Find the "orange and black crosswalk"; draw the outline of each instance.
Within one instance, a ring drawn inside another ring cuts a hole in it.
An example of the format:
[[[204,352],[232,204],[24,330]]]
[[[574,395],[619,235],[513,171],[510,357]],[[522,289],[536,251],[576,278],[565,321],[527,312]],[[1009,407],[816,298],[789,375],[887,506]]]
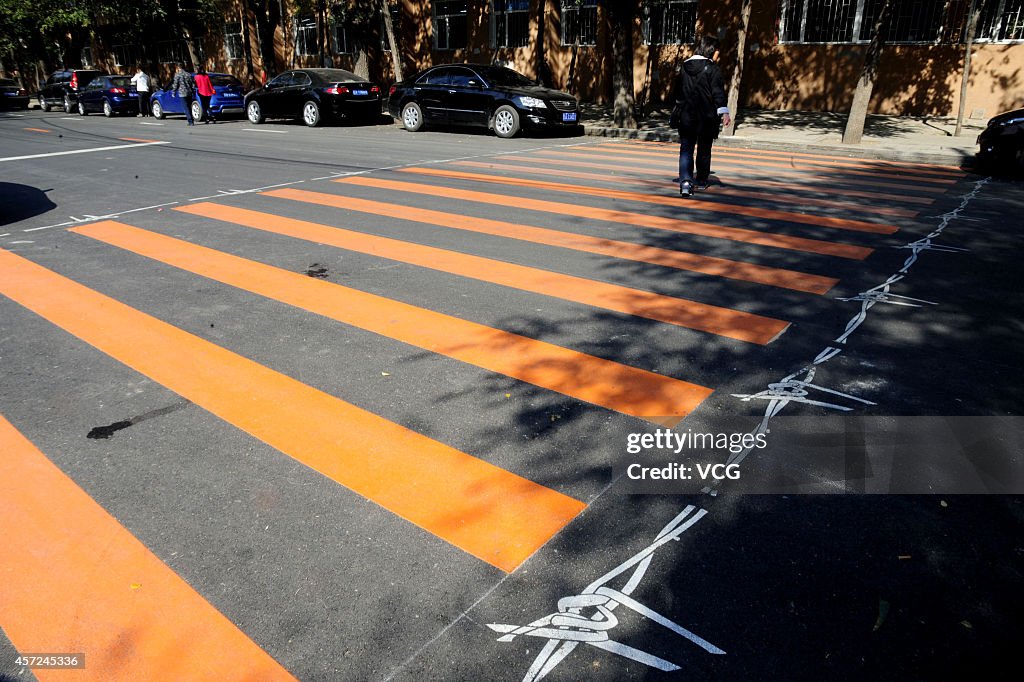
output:
[[[382,171],[215,201],[200,201],[130,221],[103,220],[70,228],[72,242],[112,269],[130,262],[140,288],[167,286],[161,278],[229,289],[326,324],[338,335],[353,329],[467,368],[511,380],[610,415],[672,424],[697,410],[715,391],[715,371],[679,369],[669,373],[593,350],[576,338],[505,328],[497,316],[473,316],[410,300],[397,276],[384,291],[311,277],[257,256],[269,245],[342,254],[385,266],[396,265],[448,291],[498,296],[502,307],[556,301],[576,315],[640,321],[696,347],[713,343],[737,357],[775,342],[803,319],[790,302],[820,300],[927,206],[963,176],[943,167],[738,149],[715,150],[715,169],[726,182],[688,201],[674,195],[675,147],[658,143],[609,142]],[[365,405],[351,384],[329,392],[276,367],[270,358],[254,358],[86,282],[17,253],[0,250],[0,295],[72,338],[330,482],[383,510],[391,518],[498,571],[513,572],[586,509],[588,498],[572,480],[579,463],[570,455],[537,472],[498,461],[419,422],[404,424]],[[0,521],[10,532],[0,562],[6,597],[0,601],[0,626],[19,650],[95,651],[88,679],[172,679],[176,670],[202,670],[207,678],[288,680],[291,673],[167,564],[6,420],[0,416]],[[651,286],[651,275],[631,277],[623,265],[672,275],[670,287]],[[42,603],[34,586],[41,580],[50,586]],[[118,648],[116,637],[130,638],[130,646]],[[27,554],[9,547],[39,547]]]

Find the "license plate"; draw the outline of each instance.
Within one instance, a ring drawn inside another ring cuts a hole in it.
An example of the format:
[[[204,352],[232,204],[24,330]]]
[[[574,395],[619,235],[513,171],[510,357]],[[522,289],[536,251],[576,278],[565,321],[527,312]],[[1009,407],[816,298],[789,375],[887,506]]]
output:
[[[353,94],[356,96],[365,96],[369,94],[367,90],[353,90]]]
[[[577,120],[577,116],[576,112],[567,112],[562,114],[562,118],[563,122],[574,122]]]

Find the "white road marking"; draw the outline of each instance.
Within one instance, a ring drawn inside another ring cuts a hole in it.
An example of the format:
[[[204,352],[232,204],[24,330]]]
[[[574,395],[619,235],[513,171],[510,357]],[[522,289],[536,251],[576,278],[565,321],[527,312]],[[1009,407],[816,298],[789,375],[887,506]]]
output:
[[[71,117],[63,117],[58,120],[81,120],[82,117],[78,116],[73,116]]]
[[[244,190],[218,190],[218,194],[188,199],[189,202],[201,201],[205,200],[252,193],[259,192],[270,189],[306,183],[305,179],[291,182],[282,183]]]
[[[162,207],[175,205],[181,202],[174,201],[165,203],[125,210],[105,215],[97,216],[87,216],[83,218],[78,218],[74,216],[69,216],[71,220],[56,224],[45,226],[25,229],[21,232],[31,232],[67,226],[90,221],[112,219],[124,214],[132,213]]]
[[[263,132],[279,134],[286,134],[287,131],[274,130],[263,128],[244,128],[240,130],[250,131]]]
[[[141,125],[162,126],[166,124],[161,123],[149,122],[137,122]]]
[[[95,148],[46,153],[40,154],[9,157],[0,158],[0,162],[23,160],[65,155],[88,153],[121,149],[126,149],[157,145],[171,144],[167,141],[154,141],[156,142],[136,143]]]
[[[8,243],[10,244],[31,244],[35,243],[32,241],[24,240],[21,240],[17,241],[12,241]]]

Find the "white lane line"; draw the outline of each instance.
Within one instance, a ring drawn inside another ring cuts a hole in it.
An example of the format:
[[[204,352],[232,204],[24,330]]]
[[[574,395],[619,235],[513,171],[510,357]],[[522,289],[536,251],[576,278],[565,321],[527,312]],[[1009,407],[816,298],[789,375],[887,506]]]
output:
[[[165,203],[126,210],[100,216],[94,216],[88,215],[83,218],[77,218],[74,216],[69,216],[71,220],[56,224],[45,226],[25,229],[21,232],[30,232],[68,226],[95,220],[103,220],[112,219],[130,213],[175,205],[181,202],[174,201]]]
[[[110,146],[95,148],[46,153],[40,154],[0,158],[0,162],[23,160],[65,155],[77,154],[133,148],[149,146],[170,144],[170,141],[153,141],[155,142],[138,143]]]
[[[262,128],[244,128],[240,130],[249,131],[264,132],[278,134],[286,134],[288,131],[273,130]]]
[[[58,120],[76,120],[74,121],[82,120],[82,117],[78,116],[74,116],[70,117],[62,117]]]
[[[230,196],[239,195],[259,192],[270,189],[306,183],[305,179],[296,181],[282,183],[244,190],[218,190],[219,194],[187,199],[190,202],[200,201]]]
[[[12,241],[8,243],[10,244],[31,244],[35,243],[32,241],[24,240],[21,240],[17,241]]]
[[[141,125],[160,126],[166,125],[162,123],[148,122],[137,122]]]
[[[0,116],[0,118],[12,118],[23,117],[26,115],[24,114],[9,113],[2,116]]]

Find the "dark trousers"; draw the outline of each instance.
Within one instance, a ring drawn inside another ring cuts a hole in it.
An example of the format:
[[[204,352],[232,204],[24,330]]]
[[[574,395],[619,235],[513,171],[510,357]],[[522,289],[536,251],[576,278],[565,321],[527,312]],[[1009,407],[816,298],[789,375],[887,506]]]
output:
[[[693,182],[695,178],[698,182],[706,182],[710,176],[711,156],[712,147],[715,135],[696,132],[680,130],[679,176],[679,183],[686,181]],[[693,174],[696,165],[696,175]]]
[[[201,103],[204,118],[207,120],[213,120],[213,116],[210,110],[210,103],[212,96],[208,96],[199,94],[198,96]]]
[[[139,113],[144,117],[150,115],[150,91],[138,91]]]
[[[182,95],[180,98],[184,107],[184,111],[188,125],[194,125],[191,106],[194,99],[193,95]]]

